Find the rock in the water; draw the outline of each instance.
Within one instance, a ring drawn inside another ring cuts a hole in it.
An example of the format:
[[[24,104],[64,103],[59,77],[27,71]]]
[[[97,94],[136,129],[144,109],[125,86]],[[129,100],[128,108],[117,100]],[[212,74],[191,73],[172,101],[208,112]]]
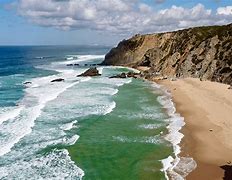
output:
[[[62,78],[57,78],[59,79],[55,79],[50,82],[63,82],[65,80]]]
[[[96,67],[92,68],[91,68],[86,71],[83,73],[77,76],[78,77],[94,76],[99,76],[102,74],[99,74],[99,72]]]
[[[73,66],[73,64],[68,64],[65,66]]]
[[[79,64],[75,63],[74,66],[79,66]]]
[[[110,78],[128,78],[126,77],[131,78],[139,78],[141,74],[139,73],[131,72],[126,73],[128,74],[124,73],[123,73],[109,77]]]
[[[23,83],[25,85],[32,84],[32,82],[27,81]]]
[[[108,77],[111,78],[127,78],[126,73],[122,73],[114,76]]]
[[[141,74],[139,73],[132,72],[128,72],[127,75],[127,77],[132,78],[136,78],[140,77]]]

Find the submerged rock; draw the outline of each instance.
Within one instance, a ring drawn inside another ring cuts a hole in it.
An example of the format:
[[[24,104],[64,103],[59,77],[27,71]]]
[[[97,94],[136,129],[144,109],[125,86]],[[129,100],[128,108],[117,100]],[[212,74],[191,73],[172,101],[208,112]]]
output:
[[[86,71],[83,73],[77,76],[78,77],[94,76],[99,76],[102,74],[99,74],[99,72],[96,67],[92,68],[91,68]]]
[[[28,81],[27,81],[22,84],[27,85],[32,84],[32,82]]]
[[[140,77],[140,75],[142,74],[133,72],[129,72],[127,73],[123,73],[109,77],[110,78],[128,78],[126,77],[131,78],[136,78]]]
[[[126,73],[123,73],[109,77],[110,78],[127,78]]]
[[[132,78],[136,78],[140,77],[141,74],[139,73],[132,72],[128,72],[127,75],[127,77]]]
[[[65,80],[62,78],[57,78],[59,79],[55,79],[50,82],[63,82]]]

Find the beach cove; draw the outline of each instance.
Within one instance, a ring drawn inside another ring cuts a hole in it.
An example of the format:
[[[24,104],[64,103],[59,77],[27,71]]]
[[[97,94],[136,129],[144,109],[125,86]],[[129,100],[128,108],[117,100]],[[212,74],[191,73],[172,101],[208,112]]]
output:
[[[180,156],[188,156],[193,157],[197,164],[197,168],[186,178],[190,180],[203,179],[210,179],[212,180],[223,179],[225,171],[221,166],[230,165],[232,160],[232,143],[231,139],[232,135],[231,129],[232,125],[231,119],[232,115],[232,92],[228,85],[206,81],[200,81],[199,79],[188,78],[184,79],[179,79],[176,81],[165,80],[158,82],[165,86],[171,93],[178,112],[183,116],[186,124],[181,131],[184,135],[181,145],[182,151]]]
[[[74,47],[63,47],[50,46],[46,47],[4,47],[0,48],[3,66],[0,81],[1,90],[0,109],[0,128],[1,132],[0,139],[1,144],[0,151],[0,179],[107,179],[113,178],[118,179],[166,179],[173,165],[169,163],[179,155],[179,143],[183,135],[178,132],[183,124],[183,119],[176,112],[169,94],[162,90],[160,85],[138,78],[109,78],[118,74],[131,72],[137,70],[120,66],[103,66],[95,65],[102,62],[108,48],[100,47],[84,47],[80,46]],[[92,68],[97,71],[96,77],[84,76],[80,75]]]

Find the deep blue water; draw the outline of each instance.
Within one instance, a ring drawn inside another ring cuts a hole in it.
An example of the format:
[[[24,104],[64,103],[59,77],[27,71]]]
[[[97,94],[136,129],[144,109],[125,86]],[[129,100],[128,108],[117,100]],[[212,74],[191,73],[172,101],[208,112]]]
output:
[[[66,61],[67,55],[87,55],[85,54],[94,55],[100,55],[104,54],[109,51],[110,47],[96,46],[0,46],[0,106],[11,106],[16,104],[19,99],[23,96],[23,90],[24,88],[23,83],[25,79],[29,79],[34,77],[38,77],[51,75],[57,73],[54,71],[37,68],[37,66],[42,65],[48,65],[52,62]]]

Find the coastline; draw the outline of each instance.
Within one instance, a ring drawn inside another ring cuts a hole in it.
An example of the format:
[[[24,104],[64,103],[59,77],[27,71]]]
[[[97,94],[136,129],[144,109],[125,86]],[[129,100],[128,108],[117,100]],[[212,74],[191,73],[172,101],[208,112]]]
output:
[[[230,131],[230,127],[232,127],[232,122],[230,122],[232,115],[232,92],[228,89],[229,85],[206,81],[200,81],[199,79],[188,78],[175,81],[166,80],[158,81],[158,84],[164,85],[168,89],[171,94],[178,113],[183,116],[186,124],[181,131],[184,135],[180,145],[182,149],[181,153],[181,157],[193,157],[197,164],[197,168],[187,176],[187,180],[204,179],[223,179],[224,175],[224,170],[219,166],[227,165],[231,165],[232,157],[232,131]]]

